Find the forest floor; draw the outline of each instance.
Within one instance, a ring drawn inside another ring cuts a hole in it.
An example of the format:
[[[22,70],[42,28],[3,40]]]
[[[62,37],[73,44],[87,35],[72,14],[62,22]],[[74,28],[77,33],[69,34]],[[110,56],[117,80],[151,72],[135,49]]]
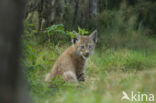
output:
[[[136,95],[137,100],[140,94],[147,94],[149,98],[149,94],[154,94],[156,97],[156,52],[143,51],[139,50],[123,49],[96,49],[94,53],[90,58],[86,67],[87,82],[82,82],[78,84],[71,84],[65,83],[61,80],[52,81],[53,85],[48,88],[44,80],[45,75],[49,72],[53,65],[55,61],[58,57],[68,46],[55,46],[48,44],[43,46],[31,43],[27,45],[28,52],[26,56],[25,62],[24,62],[28,69],[25,69],[30,91],[30,95],[35,103],[132,103],[132,101],[125,100],[121,100],[124,90],[130,98],[133,91]],[[145,96],[142,100],[145,100],[138,103],[147,103]]]

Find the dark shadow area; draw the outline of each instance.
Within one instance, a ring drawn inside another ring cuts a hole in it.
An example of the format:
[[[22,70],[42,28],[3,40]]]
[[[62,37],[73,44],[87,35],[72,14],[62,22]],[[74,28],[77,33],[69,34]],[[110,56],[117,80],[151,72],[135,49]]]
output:
[[[21,53],[20,46],[21,42],[20,39],[22,32],[23,27],[22,25],[24,10],[24,1],[22,0],[1,0],[0,3],[0,92],[1,90],[0,97],[0,103],[30,103],[27,89],[23,74],[19,64],[20,62],[19,58]]]

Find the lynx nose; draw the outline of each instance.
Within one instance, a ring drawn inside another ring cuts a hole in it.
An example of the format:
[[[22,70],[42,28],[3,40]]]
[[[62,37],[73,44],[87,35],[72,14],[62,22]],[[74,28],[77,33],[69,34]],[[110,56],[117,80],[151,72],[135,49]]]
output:
[[[87,52],[83,55],[86,57],[90,56],[89,55],[89,52]]]

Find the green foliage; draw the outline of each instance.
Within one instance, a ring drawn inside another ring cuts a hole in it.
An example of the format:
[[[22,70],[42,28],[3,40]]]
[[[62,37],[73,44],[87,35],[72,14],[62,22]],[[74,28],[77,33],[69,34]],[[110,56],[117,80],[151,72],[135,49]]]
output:
[[[112,47],[113,48],[123,48],[140,49],[145,49],[149,47],[150,44],[150,46],[151,51],[154,47],[155,48],[154,44],[146,35],[146,30],[143,26],[142,23],[144,22],[138,22],[137,18],[138,18],[137,12],[135,12],[134,8],[130,7],[129,7],[124,3],[122,3],[120,9],[118,10],[106,10],[100,14],[98,16],[98,21],[99,27],[98,25],[99,35],[99,45],[98,43],[99,48],[103,46],[105,46],[108,48]],[[147,42],[144,42],[145,41]]]
[[[48,36],[50,36],[54,34],[54,33],[65,34],[64,27],[64,25],[63,24],[59,24],[55,25],[55,24],[47,28],[48,32]]]
[[[88,34],[89,32],[84,29],[83,29],[79,27],[78,28],[78,33],[75,31],[70,32],[72,31],[66,31],[66,33],[70,38],[74,38],[76,36],[83,36],[84,34]]]
[[[155,15],[156,9],[155,8],[156,6],[156,2],[145,1],[147,2],[142,2],[135,6],[136,8],[136,10],[140,17],[138,20],[138,21],[142,20],[142,23],[145,28],[146,28],[145,31],[148,36],[154,36],[155,38],[156,34],[155,36],[156,31],[155,27],[156,29],[156,22],[155,24],[156,20],[155,17],[156,19],[156,13]]]
[[[79,27],[78,28],[78,32],[81,36],[82,35],[90,33],[84,29],[83,29]]]
[[[35,25],[26,21],[24,23],[24,35],[21,36],[23,36],[27,39],[32,38],[33,35],[37,33],[37,30],[35,29]]]
[[[66,31],[67,35],[71,38],[74,38],[75,36],[79,36],[79,33],[74,32]]]
[[[48,84],[52,86],[50,87],[57,87],[58,88],[65,84],[64,80],[63,79],[60,75],[56,75],[58,76],[54,79],[55,78],[51,78],[50,82]]]

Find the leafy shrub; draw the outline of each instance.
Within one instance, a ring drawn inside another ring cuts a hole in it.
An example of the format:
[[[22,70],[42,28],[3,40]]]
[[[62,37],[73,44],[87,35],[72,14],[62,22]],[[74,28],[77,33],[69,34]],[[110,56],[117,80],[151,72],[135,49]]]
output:
[[[50,36],[56,33],[63,34],[65,34],[64,27],[64,25],[63,24],[59,24],[55,25],[55,24],[47,28],[48,32],[48,36]]]
[[[101,47],[105,46],[107,48],[113,47],[114,48],[120,48],[124,47],[134,49],[145,49],[150,46],[152,50],[154,47],[154,43],[151,42],[145,34],[146,33],[141,21],[138,23],[137,17],[138,18],[137,12],[135,12],[134,8],[130,7],[129,7],[124,3],[122,3],[120,9],[118,10],[105,10],[100,14],[98,16],[98,21],[99,27],[98,25],[99,35],[99,41],[98,46]]]
[[[78,28],[78,33],[75,31],[69,32],[71,31],[66,31],[67,34],[70,38],[74,38],[76,36],[81,36],[85,34],[86,34],[90,33],[84,29],[83,29],[79,27]]]

